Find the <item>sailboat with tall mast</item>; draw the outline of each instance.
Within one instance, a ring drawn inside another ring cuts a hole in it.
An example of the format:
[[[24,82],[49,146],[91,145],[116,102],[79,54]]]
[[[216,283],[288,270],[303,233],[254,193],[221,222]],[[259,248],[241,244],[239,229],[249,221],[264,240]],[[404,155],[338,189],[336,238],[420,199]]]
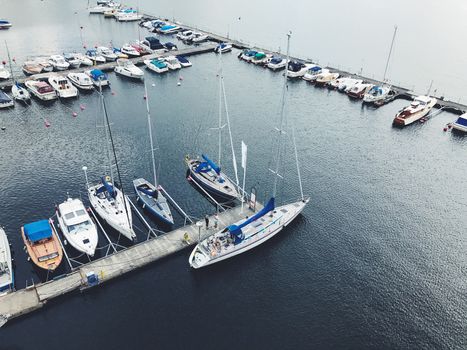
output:
[[[376,85],[374,86],[366,92],[363,98],[363,103],[368,103],[373,104],[376,106],[380,106],[387,102],[390,98],[394,96],[394,92],[389,84],[387,84],[386,78],[390,61],[391,56],[393,49],[397,31],[397,26],[395,26],[388,56],[383,76],[382,85]]]
[[[185,162],[188,168],[192,180],[197,182],[204,190],[224,200],[231,201],[240,197],[237,189],[239,184],[236,159],[231,129],[223,75],[221,53],[219,56],[220,65],[219,80],[219,108],[218,131],[218,150],[219,154],[217,164],[205,154],[201,155],[202,160],[198,157],[192,159],[188,154],[185,158]],[[235,175],[236,185],[221,171],[222,145],[222,130],[225,125],[222,125],[223,120],[222,115],[223,105],[224,107],[230,141],[233,167]]]
[[[166,199],[162,193],[158,184],[154,149],[154,145],[150,112],[149,103],[149,98],[147,90],[146,83],[144,83],[145,95],[146,99],[147,119],[151,151],[152,169],[154,180],[154,184],[152,184],[147,180],[143,178],[140,178],[133,180],[133,185],[139,202],[142,204],[143,208],[148,210],[153,215],[164,223],[172,226],[174,222],[170,208]]]
[[[133,242],[137,238],[133,229],[132,220],[131,208],[128,200],[124,193],[123,188],[118,188],[114,182],[112,157],[115,163],[117,174],[120,184],[122,184],[119,168],[107,111],[103,94],[100,87],[99,92],[103,111],[105,136],[107,157],[110,176],[106,175],[102,176],[99,183],[95,185],[89,185],[86,172],[85,172],[88,195],[90,203],[93,208],[102,219],[115,230]]]
[[[275,170],[273,172],[275,176],[272,196],[265,206],[256,214],[247,219],[243,219],[231,225],[226,227],[198,243],[192,252],[189,258],[189,262],[190,266],[197,269],[232,257],[247,251],[263,243],[273,237],[296,218],[303,210],[306,205],[309,201],[303,194],[300,171],[294,133],[292,133],[301,195],[301,200],[277,207],[275,205],[280,165],[283,157],[283,137],[285,125],[285,107],[287,91],[287,76],[285,73],[284,81],[278,133]],[[287,52],[287,64],[289,61],[290,33],[288,33]]]
[[[5,44],[7,52],[9,63],[12,80],[13,80],[13,84],[11,90],[12,95],[14,99],[22,102],[26,103],[30,101],[30,95],[29,91],[18,83],[14,76],[12,68],[12,63],[7,43],[5,40]]]

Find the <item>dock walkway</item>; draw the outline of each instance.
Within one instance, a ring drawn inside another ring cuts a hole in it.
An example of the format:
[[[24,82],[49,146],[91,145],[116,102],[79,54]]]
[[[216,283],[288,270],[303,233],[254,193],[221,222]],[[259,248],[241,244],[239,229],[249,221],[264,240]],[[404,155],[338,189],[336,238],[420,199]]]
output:
[[[88,263],[60,278],[19,290],[0,297],[0,318],[9,320],[40,308],[49,301],[61,295],[80,289],[88,287],[86,274],[92,272],[98,276],[100,284],[115,278],[186,248],[197,243],[199,238],[203,239],[221,228],[234,223],[254,213],[246,207],[242,210],[239,206],[218,213],[219,225],[217,229],[211,226],[214,221],[213,214],[210,218],[211,227],[206,230],[204,220],[201,228],[193,224],[176,229],[165,234],[137,244],[108,256]],[[261,206],[257,204],[257,210],[261,210]],[[188,242],[184,239],[188,235]]]

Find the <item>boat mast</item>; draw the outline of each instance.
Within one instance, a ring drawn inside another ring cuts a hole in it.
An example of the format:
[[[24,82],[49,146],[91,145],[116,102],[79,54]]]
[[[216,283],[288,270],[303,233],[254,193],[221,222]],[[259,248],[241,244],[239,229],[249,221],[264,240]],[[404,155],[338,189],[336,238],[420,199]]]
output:
[[[300,169],[299,163],[298,154],[296,143],[295,132],[295,128],[292,128],[292,136],[294,148],[295,157],[299,183],[300,188],[300,192],[302,201],[304,200],[303,188]]]
[[[157,182],[156,165],[155,161],[154,148],[152,132],[151,121],[149,105],[149,101],[147,89],[146,82],[144,82],[145,95],[146,99],[147,117],[149,133],[152,161],[153,174],[154,178],[154,184],[156,188],[156,192],[157,190]]]
[[[284,124],[285,107],[287,86],[287,71],[290,58],[289,55],[290,43],[291,31],[287,35],[287,40],[286,63],[286,70],[284,74],[284,83],[283,87],[281,108],[280,112],[279,135],[276,158],[275,177],[273,189],[273,198],[275,198],[277,193],[277,186],[279,174],[279,168],[281,159],[282,143],[282,136]]]
[[[110,142],[108,133],[107,124],[108,120],[106,116],[106,111],[104,103],[104,98],[103,96],[101,83],[99,80],[99,92],[101,100],[101,104],[103,112],[103,124],[105,136],[106,148],[106,154],[109,168],[111,181],[112,185],[114,184],[114,180],[112,163],[109,145]]]
[[[222,73],[223,75],[222,66],[222,54],[220,49],[219,51],[219,103],[219,108],[218,129],[218,160],[219,168],[221,165],[221,159],[222,151],[221,147],[222,141]]]
[[[5,39],[5,44],[7,52],[7,54],[9,62],[11,76],[13,81],[13,86],[16,82],[16,80],[15,80],[12,68],[12,63],[10,55],[8,46],[6,41]]]
[[[383,78],[383,82],[384,84],[386,80],[386,76],[390,60],[390,59],[392,52],[395,39],[398,27],[396,26],[394,26],[394,31],[390,47],[390,49],[387,60],[384,72]]]

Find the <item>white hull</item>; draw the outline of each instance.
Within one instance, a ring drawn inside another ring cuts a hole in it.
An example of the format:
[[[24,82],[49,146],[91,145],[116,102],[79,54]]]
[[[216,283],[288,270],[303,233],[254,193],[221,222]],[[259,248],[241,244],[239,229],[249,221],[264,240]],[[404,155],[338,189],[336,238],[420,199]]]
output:
[[[55,90],[51,92],[45,93],[43,94],[38,92],[34,86],[34,81],[27,81],[26,80],[25,85],[32,94],[38,98],[43,101],[49,101],[57,99],[58,97]]]
[[[453,123],[452,126],[453,129],[466,133],[467,133],[467,128],[466,126],[455,123]]]
[[[253,233],[250,237],[238,244],[233,246],[230,251],[220,253],[211,251],[209,255],[206,255],[206,247],[200,248],[198,243],[190,255],[189,260],[190,266],[196,269],[222,261],[248,251],[265,242],[273,237],[289,224],[301,213],[308,201],[308,200],[304,201],[301,201],[275,208],[272,221],[267,227],[258,229],[258,231]],[[208,238],[199,243],[201,244],[205,244]],[[288,210],[285,214],[281,210]],[[243,219],[236,224],[238,224],[244,221]],[[269,216],[271,214],[265,214]]]
[[[115,67],[114,69],[115,73],[119,74],[126,77],[137,79],[142,79],[144,75],[144,73],[142,74],[138,72],[134,71],[134,72],[121,67]]]
[[[274,71],[277,70],[282,69],[286,67],[286,61],[284,60],[283,62],[276,64],[272,63],[268,63],[267,66],[270,69]]]
[[[127,238],[133,241],[136,237],[132,227],[132,217],[130,204],[129,204],[127,199],[123,200],[123,195],[121,191],[115,188],[117,194],[115,199],[112,204],[106,199],[100,198],[95,194],[96,190],[102,185],[97,185],[95,186],[91,186],[88,190],[88,194],[91,205],[96,212],[107,224]]]
[[[410,115],[405,117],[402,117],[403,112],[405,109],[397,114],[393,122],[394,125],[405,126],[409,125],[419,120],[428,115],[436,103],[437,100],[435,98],[431,98],[427,104],[422,108],[421,107],[419,111],[416,111]]]
[[[50,85],[54,88],[60,98],[70,98],[77,97],[79,92],[78,91],[78,90],[68,79],[64,77],[52,76],[53,77],[49,77],[48,81]]]
[[[287,77],[290,78],[297,78],[304,77],[307,71],[307,67],[305,67],[300,70],[296,72],[288,70],[287,71]]]
[[[11,256],[11,252],[8,239],[6,234],[4,230],[0,226],[0,295],[9,292],[13,286],[13,272]]]
[[[89,77],[89,76],[84,73],[69,73],[67,77],[72,83],[74,85],[78,88],[84,90],[90,90],[94,88],[93,82],[92,81]]]
[[[169,70],[168,67],[162,68],[160,68],[151,63],[151,61],[149,60],[145,60],[144,63],[148,69],[156,73],[160,74],[168,71]]]
[[[12,96],[15,100],[26,102],[30,100],[30,94],[27,90],[27,89],[13,85],[11,90]]]

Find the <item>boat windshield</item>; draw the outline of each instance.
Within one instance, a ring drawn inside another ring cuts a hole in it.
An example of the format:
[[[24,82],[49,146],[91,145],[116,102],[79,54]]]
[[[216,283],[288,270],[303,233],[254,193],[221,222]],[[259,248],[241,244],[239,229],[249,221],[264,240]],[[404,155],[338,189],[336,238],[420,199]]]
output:
[[[85,221],[74,225],[68,225],[67,227],[70,234],[74,234],[78,233],[83,230],[88,230],[92,225],[89,219]]]

